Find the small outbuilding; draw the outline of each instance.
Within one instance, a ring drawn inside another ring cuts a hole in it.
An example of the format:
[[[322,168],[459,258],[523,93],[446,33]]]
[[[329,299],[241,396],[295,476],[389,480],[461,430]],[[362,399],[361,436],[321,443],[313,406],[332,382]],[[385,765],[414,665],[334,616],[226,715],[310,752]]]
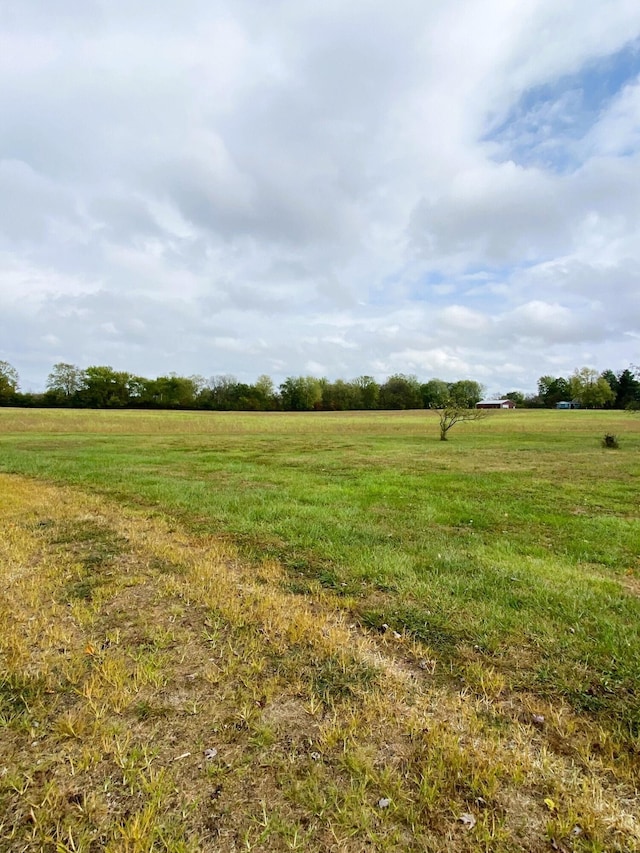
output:
[[[514,401],[507,399],[503,399],[501,400],[482,400],[476,403],[476,408],[483,409],[513,409],[517,406]]]
[[[556,409],[572,409],[579,408],[579,405],[577,401],[561,401],[556,404]]]

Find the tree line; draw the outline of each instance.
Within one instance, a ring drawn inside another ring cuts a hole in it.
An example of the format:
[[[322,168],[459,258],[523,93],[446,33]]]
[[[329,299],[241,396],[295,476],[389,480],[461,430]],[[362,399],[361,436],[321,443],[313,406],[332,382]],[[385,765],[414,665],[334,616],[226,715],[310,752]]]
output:
[[[579,368],[569,377],[544,376],[539,379],[537,398],[541,406],[552,407],[563,401],[575,403],[584,408],[640,409],[640,368],[633,365],[616,373],[612,370],[606,370],[601,373],[587,367]]]
[[[75,365],[61,362],[53,366],[42,394],[20,392],[18,372],[7,361],[0,361],[0,405],[44,407],[177,409],[192,409],[237,411],[390,410],[455,407],[472,409],[486,391],[480,383],[469,379],[448,382],[434,378],[422,383],[415,375],[395,374],[380,383],[367,374],[352,380],[318,378],[310,376],[289,376],[277,388],[269,376],[263,374],[252,384],[243,383],[230,375],[216,375],[207,380],[200,375],[182,376],[172,373],[151,379],[107,366],[91,366],[83,369]],[[515,390],[501,396],[525,407],[554,407],[559,401],[569,401],[586,408],[640,408],[640,369],[632,366],[616,373],[610,369],[601,373],[587,367],[577,370],[569,377],[544,376],[539,379],[537,393],[528,396]]]

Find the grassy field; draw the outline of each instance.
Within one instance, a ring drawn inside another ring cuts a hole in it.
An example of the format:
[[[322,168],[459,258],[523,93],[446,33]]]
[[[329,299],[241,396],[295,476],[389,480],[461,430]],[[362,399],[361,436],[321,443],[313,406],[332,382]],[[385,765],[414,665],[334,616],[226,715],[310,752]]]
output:
[[[454,427],[447,442],[439,442],[437,417],[430,412],[277,414],[0,410],[0,479],[2,610],[0,710],[0,849],[68,851],[238,850],[639,851],[640,717],[640,417],[618,412],[499,411],[483,421]],[[606,431],[618,435],[619,450],[600,447]]]

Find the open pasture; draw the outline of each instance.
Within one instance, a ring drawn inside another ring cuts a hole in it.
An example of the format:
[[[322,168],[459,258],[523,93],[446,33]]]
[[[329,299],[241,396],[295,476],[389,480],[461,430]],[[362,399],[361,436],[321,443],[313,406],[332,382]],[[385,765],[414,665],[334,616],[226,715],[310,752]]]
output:
[[[621,412],[508,411],[453,428],[448,442],[439,442],[436,414],[430,412],[273,414],[0,410],[0,505],[4,526],[0,555],[3,596],[0,776],[0,834],[9,850],[274,850],[631,851],[639,849],[640,679],[640,417]],[[619,450],[601,448],[604,433],[617,434]]]

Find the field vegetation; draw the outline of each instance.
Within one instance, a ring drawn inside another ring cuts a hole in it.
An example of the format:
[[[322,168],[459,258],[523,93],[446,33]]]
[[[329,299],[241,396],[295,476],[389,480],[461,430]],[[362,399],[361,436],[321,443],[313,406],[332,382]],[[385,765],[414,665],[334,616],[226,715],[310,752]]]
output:
[[[436,412],[234,413],[0,409],[0,611],[0,850],[21,851],[379,850],[384,851],[640,851],[640,519],[638,515],[640,417],[620,411],[505,411],[455,427],[442,443]]]

